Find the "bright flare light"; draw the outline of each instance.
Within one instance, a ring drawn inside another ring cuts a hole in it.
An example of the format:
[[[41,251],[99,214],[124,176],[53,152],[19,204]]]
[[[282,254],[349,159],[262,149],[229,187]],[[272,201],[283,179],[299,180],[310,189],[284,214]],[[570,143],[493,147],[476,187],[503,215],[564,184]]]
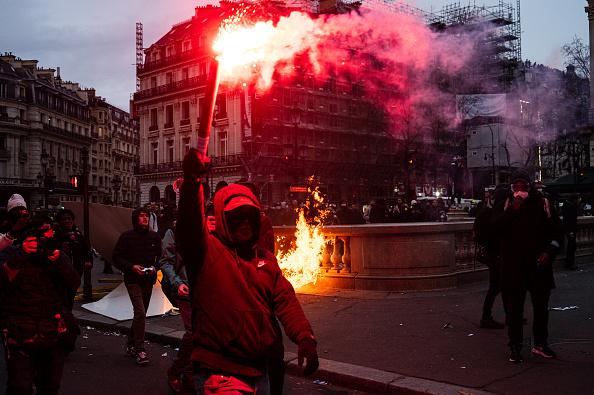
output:
[[[250,81],[254,80],[254,74],[258,74],[257,78],[257,85],[261,88],[268,88],[272,82],[272,76],[277,65],[284,61],[290,61],[296,54],[312,48],[318,41],[320,32],[313,20],[305,14],[298,12],[293,12],[287,17],[281,17],[275,26],[272,21],[262,21],[251,24],[242,22],[241,16],[234,16],[223,22],[220,28],[213,47],[220,65],[221,81],[226,82]]]

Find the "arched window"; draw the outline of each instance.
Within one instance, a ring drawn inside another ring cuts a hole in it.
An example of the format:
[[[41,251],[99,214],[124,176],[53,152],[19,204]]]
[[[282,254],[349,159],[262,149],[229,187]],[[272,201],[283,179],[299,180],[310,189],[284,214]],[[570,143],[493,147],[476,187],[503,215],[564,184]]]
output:
[[[167,185],[165,189],[165,198],[167,202],[167,203],[175,205],[176,201],[176,194],[174,189],[172,185]]]
[[[152,186],[149,193],[149,198],[150,202],[154,202],[158,203],[160,200],[160,191],[158,187],[156,186]]]

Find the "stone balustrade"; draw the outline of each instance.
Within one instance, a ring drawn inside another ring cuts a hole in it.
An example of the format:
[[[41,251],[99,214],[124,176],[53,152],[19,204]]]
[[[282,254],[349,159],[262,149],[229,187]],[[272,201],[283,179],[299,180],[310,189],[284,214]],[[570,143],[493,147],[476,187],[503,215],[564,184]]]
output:
[[[461,283],[486,278],[486,267],[476,261],[476,247],[472,231],[472,220],[463,222],[350,225],[329,226],[324,228],[327,245],[320,262],[320,269],[323,275],[318,284],[323,287],[354,289],[389,290],[437,289],[454,287]],[[594,250],[594,217],[581,217],[578,222],[577,249],[577,256],[593,255]],[[294,236],[294,227],[275,227],[275,234],[286,239],[283,245]]]

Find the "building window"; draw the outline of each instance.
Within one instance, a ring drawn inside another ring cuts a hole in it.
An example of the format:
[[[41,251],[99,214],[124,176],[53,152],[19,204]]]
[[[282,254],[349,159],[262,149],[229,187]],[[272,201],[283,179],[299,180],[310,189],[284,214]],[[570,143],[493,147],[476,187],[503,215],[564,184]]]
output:
[[[187,154],[189,152],[190,148],[190,139],[188,136],[187,138],[183,138],[183,140],[184,154]]]
[[[149,130],[157,130],[158,128],[157,122],[158,124],[157,108],[154,108],[150,110],[150,125]]]
[[[227,118],[227,103],[226,96],[223,92],[223,94],[219,94],[216,101],[215,110],[216,118],[219,119]]]
[[[219,156],[226,156],[227,154],[227,133],[225,130],[224,132],[220,132],[218,133],[219,143],[218,145],[219,149]]]
[[[158,142],[154,142],[151,144],[152,150],[152,162],[153,164],[157,164],[158,162]]]
[[[169,163],[173,162],[174,158],[174,144],[173,140],[168,140],[167,143],[167,154],[168,158],[167,159]]]
[[[3,82],[0,82],[0,97],[6,98],[7,96],[7,84]]]
[[[185,52],[190,51],[191,49],[191,41],[189,40],[184,42],[183,41],[182,47],[182,51]]]
[[[189,71],[187,67],[182,69],[182,80],[187,80],[189,77]]]
[[[174,47],[172,46],[170,46],[166,48],[166,57],[168,57],[173,56],[174,52]]]
[[[151,77],[150,83],[151,81],[151,86],[149,87],[153,88],[156,88],[157,86],[157,77],[155,76],[156,77]]]
[[[5,150],[7,145],[7,141],[6,135],[2,134],[1,136],[0,134],[0,148],[1,150]]]
[[[181,111],[181,118],[182,120],[186,120],[190,118],[190,105],[189,101],[184,101],[181,106],[182,110]]]
[[[173,83],[173,74],[172,72],[168,72],[167,74],[166,72],[166,84],[168,84],[168,85]]]
[[[168,128],[174,127],[173,126],[173,105],[167,105],[166,107],[165,126],[163,127]]]

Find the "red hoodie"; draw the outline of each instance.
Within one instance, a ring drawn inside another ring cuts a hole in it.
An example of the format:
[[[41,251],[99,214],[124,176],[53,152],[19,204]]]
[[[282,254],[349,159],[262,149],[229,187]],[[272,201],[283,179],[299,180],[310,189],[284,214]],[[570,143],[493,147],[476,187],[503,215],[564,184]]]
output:
[[[239,205],[249,205],[259,208],[258,201],[248,188],[235,184],[221,189],[215,196],[216,233],[209,235],[204,220],[202,192],[198,183],[185,181],[181,189],[177,230],[178,245],[188,273],[192,299],[192,322],[194,331],[192,360],[199,363],[200,367],[247,376],[258,376],[263,374],[266,361],[274,356],[274,344],[278,333],[275,329],[275,316],[279,319],[287,335],[293,342],[298,343],[305,338],[313,336],[313,331],[296,297],[293,287],[284,277],[273,254],[256,246],[258,231],[254,232],[254,259],[245,260],[238,256],[236,248],[230,238],[225,220],[224,211]]]

